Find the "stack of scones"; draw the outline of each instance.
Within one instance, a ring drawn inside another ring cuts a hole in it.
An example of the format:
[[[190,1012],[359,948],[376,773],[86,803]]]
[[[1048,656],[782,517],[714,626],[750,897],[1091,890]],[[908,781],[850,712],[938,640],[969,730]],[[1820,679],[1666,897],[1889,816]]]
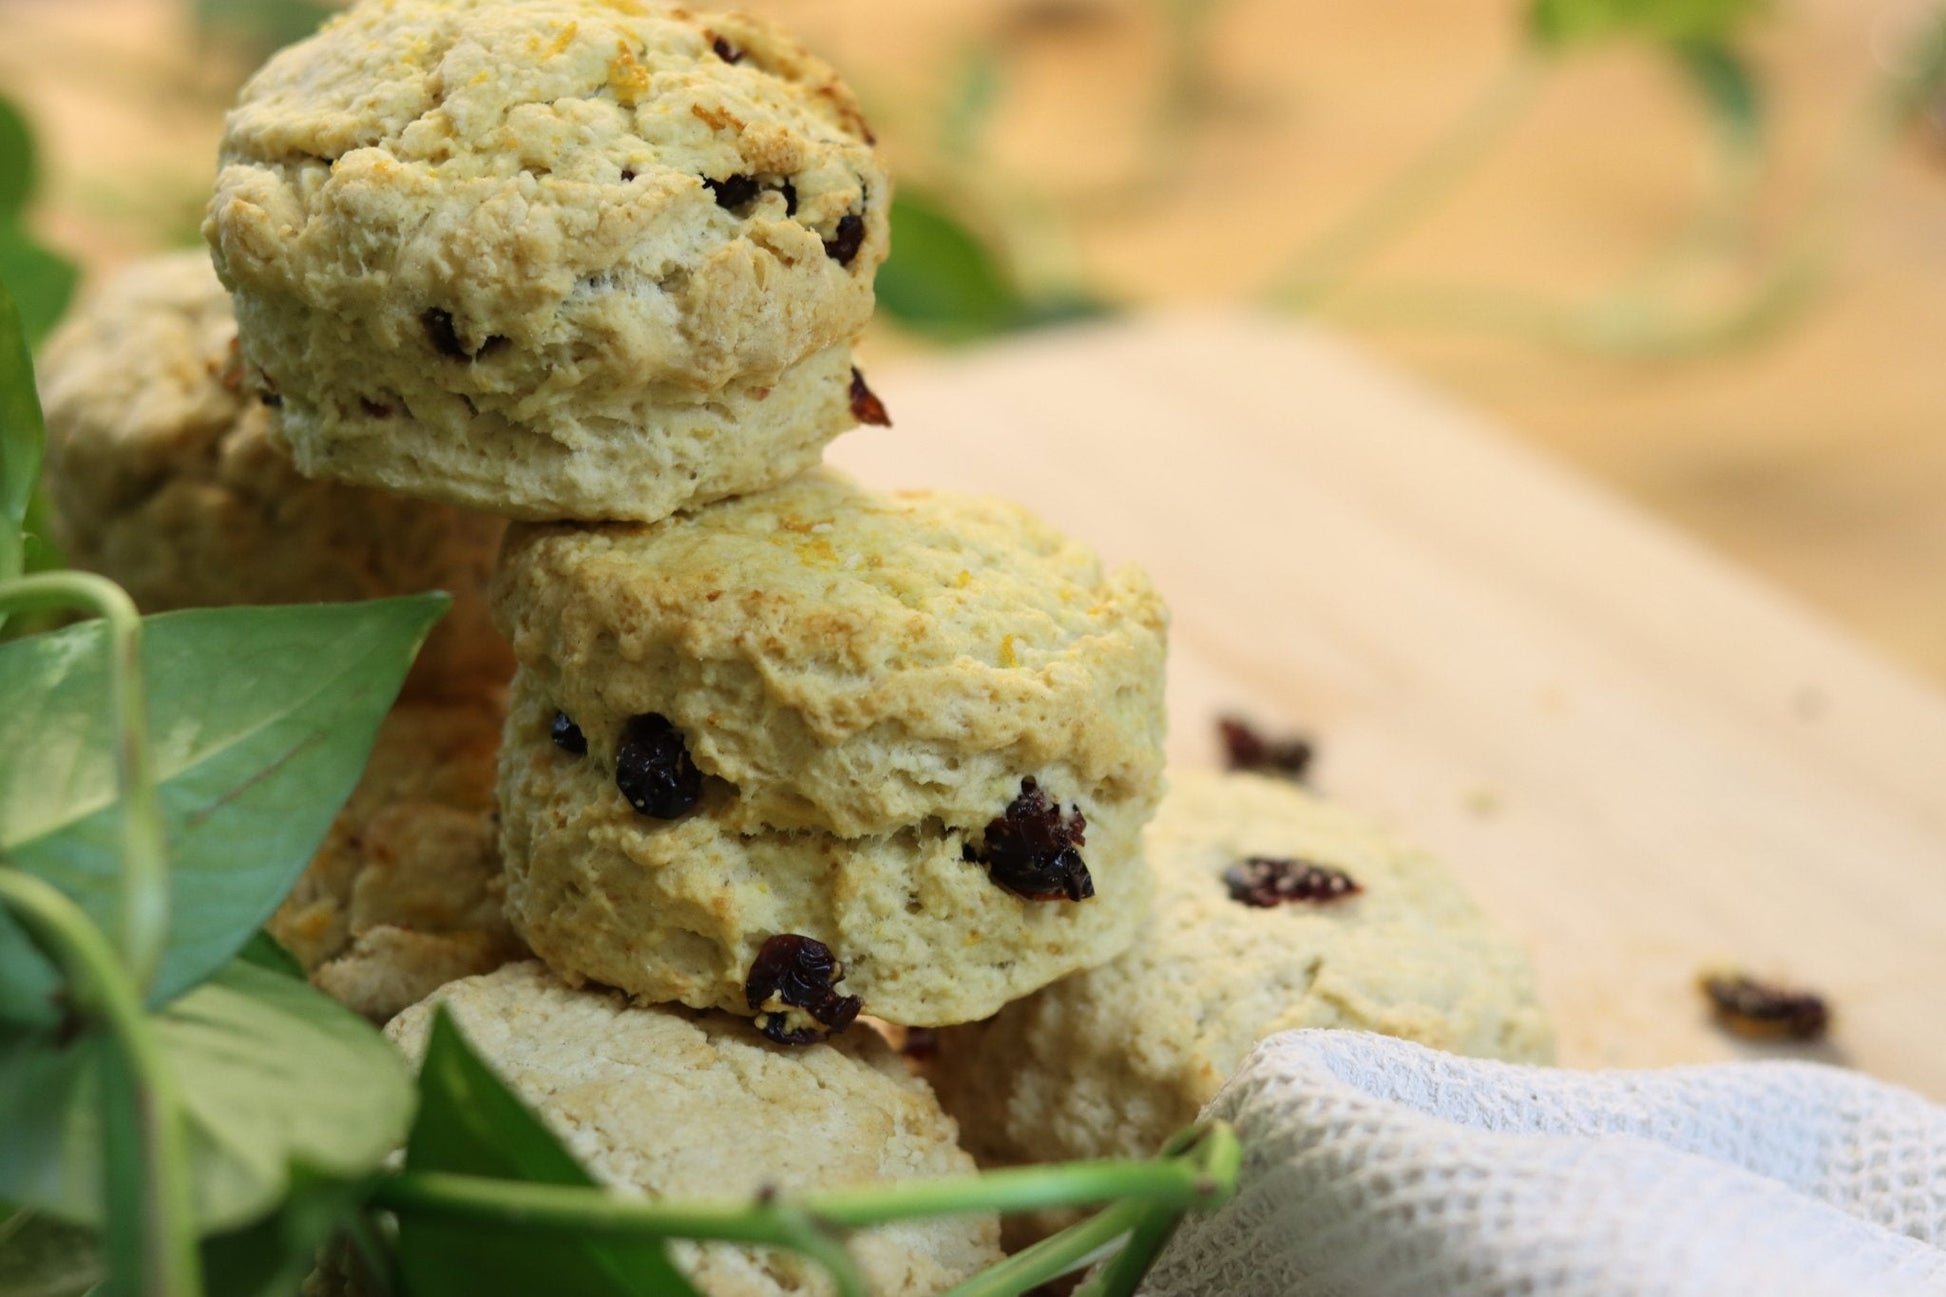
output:
[[[1488,926],[1438,866],[1277,777],[1188,773],[1162,798],[1166,610],[1140,570],[1115,569],[1009,502],[943,493],[870,491],[818,465],[823,446],[850,427],[887,418],[852,358],[888,247],[891,185],[853,94],[830,68],[765,21],[626,0],[364,0],[261,69],[229,115],[206,233],[212,252],[137,265],[94,297],[49,348],[44,364],[57,535],[77,561],[126,584],[143,608],[346,599],[446,587],[456,599],[385,728],[365,779],[272,928],[324,989],[380,1022],[415,1055],[437,1004],[601,1181],[662,1197],[754,1194],[953,1174],[983,1164],[1148,1153],[1203,1104],[1257,1038],[1292,1026],[1359,1026],[1487,1057],[1542,1059],[1550,1039],[1524,956]],[[939,1293],[998,1259],[1000,1224],[991,1215],[885,1225],[852,1242],[875,1293]],[[746,1247],[684,1245],[677,1262],[714,1295],[821,1291],[811,1263]],[[932,1029],[924,1062],[901,1058],[878,1025]]]

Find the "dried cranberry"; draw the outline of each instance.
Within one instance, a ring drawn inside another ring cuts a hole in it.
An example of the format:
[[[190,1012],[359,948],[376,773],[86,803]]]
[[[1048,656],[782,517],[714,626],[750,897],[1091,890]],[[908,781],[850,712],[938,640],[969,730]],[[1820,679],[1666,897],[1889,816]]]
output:
[[[839,220],[833,239],[824,240],[824,248],[828,257],[847,267],[855,260],[862,247],[866,232],[863,217],[857,214],[848,214]]]
[[[1313,743],[1303,736],[1274,739],[1266,738],[1247,722],[1235,717],[1222,717],[1217,723],[1229,770],[1277,774],[1300,782],[1304,779],[1315,754]]]
[[[844,969],[828,946],[810,937],[794,934],[782,934],[769,937],[753,962],[746,981],[746,1004],[757,1013],[756,1025],[766,1037],[780,1044],[795,1045],[811,1043],[849,1028],[862,1008],[861,997],[838,995],[834,987],[844,979]]]
[[[892,421],[883,402],[868,386],[860,370],[852,367],[849,394],[851,413],[860,423],[873,426],[892,427]]]
[[[787,216],[795,216],[798,209],[798,195],[793,182],[787,179],[780,183],[778,191],[785,199]]]
[[[1234,866],[1223,875],[1232,899],[1248,906],[1266,908],[1295,903],[1325,904],[1358,894],[1363,887],[1342,871],[1302,860],[1252,857]]]
[[[739,63],[745,56],[743,51],[734,47],[731,43],[721,36],[714,36],[712,40],[712,50],[721,60],[733,65]]]
[[[1704,977],[1701,987],[1710,1000],[1718,1023],[1734,1034],[1750,1038],[1813,1041],[1824,1036],[1829,1027],[1830,1012],[1823,998],[1812,992],[1782,988],[1742,974],[1721,974]]]
[[[396,412],[389,406],[365,397],[360,397],[360,404],[361,410],[367,417],[375,419],[383,419],[392,417]]]
[[[905,1057],[921,1061],[928,1060],[936,1056],[938,1049],[938,1034],[935,1029],[923,1027],[908,1027],[900,1046],[900,1051]]]
[[[557,710],[552,720],[550,736],[555,746],[575,756],[587,755],[588,747],[585,735],[578,725],[563,711]]]
[[[616,754],[615,784],[637,813],[668,821],[680,817],[694,806],[702,794],[702,775],[689,755],[682,733],[666,718],[656,713],[633,717],[626,723]]]
[[[966,860],[986,864],[991,879],[1000,886],[1030,901],[1069,900],[1079,902],[1095,895],[1091,876],[1077,847],[1085,845],[1086,818],[1073,806],[1065,816],[1058,803],[1050,800],[1031,776],[1023,780],[1020,793],[1001,816],[987,824],[982,847],[975,849],[969,842],[962,851]]]
[[[761,186],[754,176],[739,174],[721,180],[705,179],[702,184],[711,191],[718,206],[726,210],[733,210],[743,207],[755,199],[761,191]]]
[[[280,394],[270,391],[261,391],[258,398],[265,407],[272,408],[279,408],[283,403],[283,399]]]
[[[637,177],[637,172],[631,168],[624,168],[620,173],[620,178],[623,183],[633,182]]]
[[[457,332],[454,317],[449,311],[435,307],[427,310],[422,316],[422,322],[431,344],[440,354],[453,359],[471,359],[471,355],[466,349]]]

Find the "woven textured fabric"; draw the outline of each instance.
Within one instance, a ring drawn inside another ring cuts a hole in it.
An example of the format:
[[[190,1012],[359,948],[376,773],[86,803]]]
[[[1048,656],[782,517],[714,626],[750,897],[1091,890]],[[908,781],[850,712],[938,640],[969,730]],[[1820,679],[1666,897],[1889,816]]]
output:
[[[1946,1294],[1946,1112],[1911,1093],[1843,1070],[1811,1064],[1755,1063],[1642,1072],[1583,1073],[1463,1059],[1373,1034],[1300,1030],[1264,1040],[1207,1111],[1238,1126],[1246,1152],[1240,1196],[1218,1215],[1187,1221],[1146,1282],[1144,1297],[1674,1297]]]

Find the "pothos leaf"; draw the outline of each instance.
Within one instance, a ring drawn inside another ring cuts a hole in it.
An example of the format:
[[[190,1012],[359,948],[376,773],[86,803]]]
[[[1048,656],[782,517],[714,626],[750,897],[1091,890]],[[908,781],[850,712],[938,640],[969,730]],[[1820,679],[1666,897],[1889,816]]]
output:
[[[0,224],[18,222],[36,186],[36,164],[32,135],[27,122],[17,106],[5,97],[0,95]]]
[[[38,345],[61,318],[78,282],[79,270],[73,262],[38,242],[21,225],[0,223],[0,280],[9,286],[20,314],[24,336],[29,344]]]
[[[300,981],[240,962],[161,1011],[154,1024],[165,1061],[176,1082],[189,1132],[197,1221],[205,1234],[234,1230],[259,1222],[288,1198],[294,1182],[344,1184],[365,1177],[403,1140],[412,1113],[413,1091],[399,1056],[370,1025]],[[101,1224],[102,1172],[100,1097],[108,1046],[92,1031],[74,1037],[44,1028],[0,1028],[0,1142],[0,1196],[75,1225]]]
[[[1528,18],[1529,32],[1543,48],[1557,49],[1613,38],[1638,38],[1678,45],[1723,44],[1737,34],[1742,25],[1768,7],[1767,0],[1531,0]]]
[[[1747,64],[1733,49],[1719,42],[1682,46],[1677,52],[1681,65],[1692,83],[1728,134],[1747,148],[1754,148],[1762,134],[1763,123],[1761,98],[1756,80]]]
[[[891,212],[893,253],[876,277],[877,302],[898,324],[951,342],[996,335],[1015,327],[1024,313],[1024,301],[989,250],[961,223],[941,207],[916,194],[901,192],[894,199]]]
[[[62,1223],[35,1211],[0,1209],[0,1293],[12,1297],[80,1297],[95,1287],[104,1277],[98,1242],[92,1231]]]
[[[404,1211],[399,1218],[400,1264],[412,1297],[522,1297],[540,1291],[571,1292],[580,1297],[696,1297],[696,1289],[674,1268],[661,1241],[607,1241],[538,1233],[490,1232]],[[419,1080],[419,1111],[406,1148],[407,1171],[442,1171],[538,1183],[590,1186],[595,1182],[543,1124],[472,1051],[443,1007],[434,1014]]]
[[[441,594],[355,604],[200,610],[146,618],[143,667],[149,688],[154,765],[171,863],[171,932],[151,1002],[164,1004],[225,965],[263,924],[309,861],[364,768],[375,735],[424,636],[448,602]],[[8,719],[8,742],[0,751],[0,850],[12,864],[54,883],[105,928],[118,912],[121,829],[102,628],[91,623],[0,645],[0,715]],[[0,925],[0,1020],[53,1022],[54,971],[11,922]]]
[[[33,376],[32,363],[22,322],[3,277],[0,277],[0,582],[20,575],[23,565],[22,532],[38,478],[45,445],[45,431]]]

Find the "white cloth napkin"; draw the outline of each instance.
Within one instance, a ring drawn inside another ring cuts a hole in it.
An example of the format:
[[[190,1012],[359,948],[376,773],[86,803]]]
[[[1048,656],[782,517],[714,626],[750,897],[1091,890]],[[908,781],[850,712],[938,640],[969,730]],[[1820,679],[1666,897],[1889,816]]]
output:
[[[1462,1059],[1389,1038],[1339,1031],[1295,1031],[1263,1041],[1207,1111],[1237,1125],[1246,1147],[1240,1196],[1216,1216],[1188,1219],[1144,1285],[1146,1297],[1648,1297],[1946,1294],[1946,1112],[1911,1093],[1841,1069],[1799,1063],[1754,1063],[1641,1072],[1582,1073]]]

